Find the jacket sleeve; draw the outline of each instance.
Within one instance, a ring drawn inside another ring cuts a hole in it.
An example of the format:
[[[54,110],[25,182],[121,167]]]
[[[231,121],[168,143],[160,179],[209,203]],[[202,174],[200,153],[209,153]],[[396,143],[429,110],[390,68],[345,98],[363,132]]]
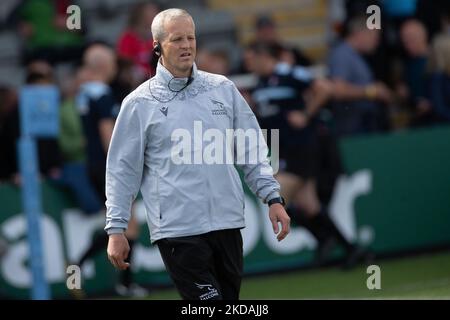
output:
[[[134,100],[125,99],[123,103],[116,122],[109,147],[107,158],[106,171],[106,225],[105,229],[108,234],[117,233],[119,229],[126,229],[130,218],[132,201],[134,200],[140,188],[142,179],[144,162],[144,155],[146,143],[145,125],[143,117],[139,113],[138,102]]]
[[[265,203],[274,198],[280,196],[280,186],[273,176],[273,170],[269,163],[268,154],[268,148],[261,129],[253,112],[234,84],[232,82],[233,100],[233,124],[235,136],[234,142],[235,164],[244,172],[244,178],[251,191]],[[243,135],[247,142],[243,143]],[[256,135],[257,139],[253,139]]]

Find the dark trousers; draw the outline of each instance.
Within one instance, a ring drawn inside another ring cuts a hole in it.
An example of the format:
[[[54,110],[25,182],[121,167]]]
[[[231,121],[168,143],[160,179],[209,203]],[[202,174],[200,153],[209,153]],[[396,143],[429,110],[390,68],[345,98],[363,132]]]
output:
[[[242,276],[243,266],[243,250],[242,237],[239,229],[227,229],[215,231],[199,235],[160,239],[156,242],[159,249],[166,268],[178,291],[183,299],[188,300],[238,300]]]

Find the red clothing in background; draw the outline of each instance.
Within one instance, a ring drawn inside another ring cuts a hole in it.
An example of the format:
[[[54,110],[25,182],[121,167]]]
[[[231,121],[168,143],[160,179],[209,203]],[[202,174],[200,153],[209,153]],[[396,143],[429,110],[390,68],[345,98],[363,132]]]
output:
[[[155,72],[152,68],[150,63],[153,49],[153,39],[144,40],[140,39],[136,33],[130,30],[126,30],[121,36],[118,42],[118,46],[117,48],[119,57],[122,58],[128,59],[134,62],[134,64],[140,68],[146,77],[150,77]]]

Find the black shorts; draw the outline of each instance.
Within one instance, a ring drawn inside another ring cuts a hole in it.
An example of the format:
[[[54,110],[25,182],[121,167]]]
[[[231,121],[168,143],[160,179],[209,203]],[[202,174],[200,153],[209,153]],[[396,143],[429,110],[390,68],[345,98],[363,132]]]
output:
[[[280,164],[279,168],[281,172],[282,171],[288,172],[299,176],[304,179],[315,178],[318,174],[318,149],[316,144],[308,144],[310,145],[298,146],[294,147],[284,148],[284,151],[280,150]]]
[[[169,238],[158,240],[157,244],[166,268],[178,291],[183,299],[190,300],[235,300],[239,299],[239,295],[243,269],[243,246],[242,237],[239,229],[228,229],[215,231],[200,235]]]

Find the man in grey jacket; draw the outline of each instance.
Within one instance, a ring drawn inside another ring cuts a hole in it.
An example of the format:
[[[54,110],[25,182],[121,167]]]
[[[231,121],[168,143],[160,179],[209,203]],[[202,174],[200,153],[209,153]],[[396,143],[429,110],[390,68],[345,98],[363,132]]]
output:
[[[166,267],[180,294],[185,299],[238,299],[243,267],[243,250],[240,229],[245,227],[244,218],[244,191],[235,165],[243,171],[246,183],[257,196],[270,206],[269,218],[280,242],[289,233],[290,219],[284,208],[284,202],[280,195],[280,186],[275,179],[267,158],[267,147],[255,116],[232,82],[223,76],[199,71],[194,62],[196,51],[195,27],[193,19],[186,11],[179,9],[169,9],[157,14],[152,24],[155,51],[160,57],[155,76],[141,85],[124,99],[114,130],[108,153],[106,174],[107,218],[105,229],[109,235],[108,258],[115,267],[122,269],[130,267],[126,260],[129,249],[124,233],[130,217],[130,209],[132,202],[140,189],[145,204],[148,224],[152,242],[157,244]],[[262,156],[254,158],[255,151]]]

